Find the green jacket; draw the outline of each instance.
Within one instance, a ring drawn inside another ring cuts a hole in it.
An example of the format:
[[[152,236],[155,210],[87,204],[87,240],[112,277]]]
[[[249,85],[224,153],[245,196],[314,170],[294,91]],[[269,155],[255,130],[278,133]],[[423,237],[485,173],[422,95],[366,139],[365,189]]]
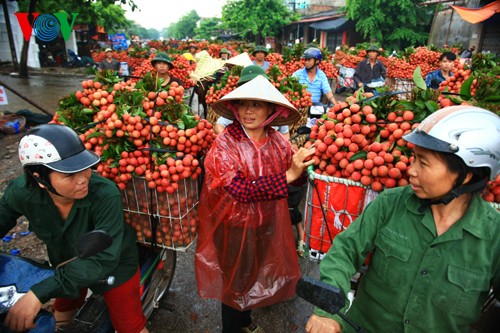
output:
[[[358,289],[355,300],[347,314],[349,318],[369,332],[377,333],[382,332],[468,332],[469,325],[480,318],[480,310],[492,286],[498,299],[500,284],[500,214],[477,195],[473,197],[466,214],[446,232],[438,237],[430,209],[419,213],[420,202],[409,186],[385,191],[367,207],[361,216],[343,232],[336,237],[331,248],[320,264],[321,279],[325,282],[340,287],[346,294],[350,287],[350,278],[363,263],[368,252],[373,252],[373,257]],[[343,327],[343,332],[353,332],[352,328],[337,317],[332,315]],[[316,309],[315,314],[327,316],[326,312]]]
[[[138,256],[134,231],[124,221],[121,195],[115,184],[111,181],[96,175],[92,175],[89,185],[89,194],[83,199],[77,200],[72,208],[66,221],[63,221],[55,205],[47,192],[39,188],[35,189],[27,189],[24,175],[12,181],[7,188],[3,197],[0,201],[0,238],[16,225],[17,218],[24,215],[29,222],[29,230],[34,232],[36,236],[46,244],[50,262],[54,267],[58,264],[75,256],[77,239],[86,232],[93,230],[103,230],[113,237],[113,243],[107,250],[95,256],[85,259],[78,259],[58,269],[54,276],[42,281],[35,285],[31,289],[39,299],[43,303],[55,297],[77,297],[81,288],[88,287],[98,294],[118,286],[127,281],[134,275],[138,268]],[[96,283],[109,276],[115,276],[115,282],[113,286]]]

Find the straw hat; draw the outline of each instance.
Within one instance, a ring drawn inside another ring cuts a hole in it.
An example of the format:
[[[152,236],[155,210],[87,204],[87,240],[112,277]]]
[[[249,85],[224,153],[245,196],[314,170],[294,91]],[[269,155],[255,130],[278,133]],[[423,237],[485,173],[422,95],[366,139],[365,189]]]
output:
[[[268,125],[275,126],[289,125],[293,124],[301,119],[301,115],[295,107],[263,76],[260,75],[252,80],[242,85],[228,94],[212,105],[212,107],[216,113],[228,119],[234,120],[235,118],[233,111],[237,111],[237,101],[244,100],[255,100],[268,102],[277,105],[275,112],[282,112]]]
[[[245,52],[233,57],[225,62],[227,64],[232,65],[245,67],[251,65],[253,65],[253,63],[248,54],[248,53]]]

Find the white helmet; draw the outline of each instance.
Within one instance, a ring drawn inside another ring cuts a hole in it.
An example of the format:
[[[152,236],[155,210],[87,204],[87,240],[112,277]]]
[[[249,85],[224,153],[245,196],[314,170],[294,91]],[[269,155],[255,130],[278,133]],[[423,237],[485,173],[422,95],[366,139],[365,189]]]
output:
[[[93,152],[86,149],[76,132],[67,126],[52,124],[42,124],[31,129],[26,136],[22,138],[19,144],[19,158],[23,167],[31,165],[44,165],[53,170],[63,173],[76,173],[91,167],[99,162],[100,158]]]
[[[421,124],[413,131],[402,138],[418,146],[437,151],[455,154],[461,158],[467,166],[475,168],[480,167],[487,167],[490,171],[490,179],[493,181],[500,172],[500,117],[494,113],[478,107],[470,106],[452,106],[438,110],[423,120]]]

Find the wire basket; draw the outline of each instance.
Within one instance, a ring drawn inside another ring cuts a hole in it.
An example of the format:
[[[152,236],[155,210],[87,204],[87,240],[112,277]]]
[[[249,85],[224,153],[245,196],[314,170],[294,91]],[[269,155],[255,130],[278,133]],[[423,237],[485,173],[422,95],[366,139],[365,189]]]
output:
[[[413,89],[415,86],[414,80],[410,79],[391,78],[387,80],[389,89],[395,91],[403,91],[406,93],[398,95],[400,99],[408,100],[412,100]]]
[[[359,183],[351,180],[320,175],[314,172],[312,168],[308,168],[308,172],[309,180],[307,189],[305,213],[305,249],[310,260],[320,261],[329,249],[335,236],[347,228],[362,212],[365,206],[374,199],[379,194]]]
[[[197,206],[199,202],[199,184],[197,180],[183,179],[178,182],[178,188],[174,193],[159,192],[155,189],[149,189],[144,177],[134,177],[127,184],[126,189],[122,193],[125,221],[133,227],[136,233],[138,242],[152,244],[179,251],[186,251],[196,238],[198,222]]]

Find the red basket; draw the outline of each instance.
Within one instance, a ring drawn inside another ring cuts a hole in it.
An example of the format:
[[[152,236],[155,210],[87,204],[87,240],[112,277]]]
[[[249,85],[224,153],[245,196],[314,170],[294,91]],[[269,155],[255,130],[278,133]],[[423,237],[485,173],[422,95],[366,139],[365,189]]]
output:
[[[305,245],[310,259],[321,260],[323,256],[329,249],[335,236],[347,228],[361,213],[366,205],[376,197],[378,193],[364,186],[360,183],[345,179],[325,176],[317,174],[311,169],[308,170],[309,178],[313,181],[308,184],[306,200],[305,223]]]

